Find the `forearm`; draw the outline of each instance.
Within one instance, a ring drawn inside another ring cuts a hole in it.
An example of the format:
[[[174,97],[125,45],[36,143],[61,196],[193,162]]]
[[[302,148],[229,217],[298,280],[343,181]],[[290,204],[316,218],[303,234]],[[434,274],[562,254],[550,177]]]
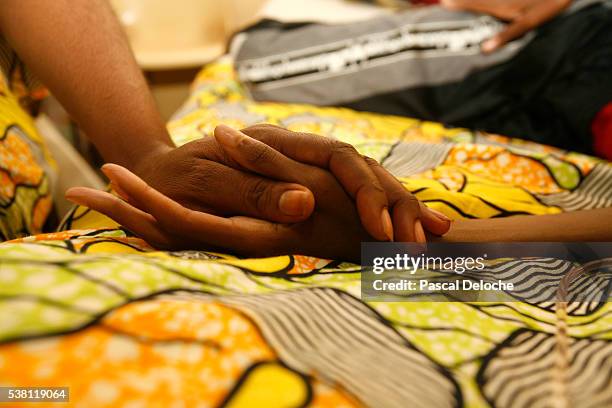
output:
[[[144,78],[133,56],[123,32],[107,0],[3,0],[0,6],[0,27],[2,33],[21,58],[53,93],[96,146],[106,160],[131,168],[145,155],[168,148],[172,143]]]
[[[612,208],[571,212],[553,215],[535,216],[518,216],[502,218],[474,220],[460,220],[453,222],[450,231],[443,237],[436,238],[432,236],[433,241],[446,242],[534,242],[612,241]]]

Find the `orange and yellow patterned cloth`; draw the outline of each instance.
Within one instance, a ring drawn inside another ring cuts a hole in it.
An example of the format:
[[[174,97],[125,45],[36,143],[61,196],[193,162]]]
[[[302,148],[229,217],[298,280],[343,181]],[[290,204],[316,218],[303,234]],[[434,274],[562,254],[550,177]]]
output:
[[[612,402],[612,388],[609,384],[612,367],[612,308],[607,304],[570,304],[562,314],[555,303],[497,302],[434,303],[402,302],[365,302],[360,299],[360,266],[336,261],[291,255],[260,259],[240,259],[230,255],[199,251],[160,252],[104,217],[85,208],[76,208],[64,224],[64,231],[25,238],[0,245],[0,386],[70,386],[70,403],[55,406],[94,407],[300,407],[413,407],[560,406],[565,403],[603,408]],[[399,117],[360,113],[346,109],[254,102],[247,98],[228,63],[221,62],[205,67],[194,82],[192,95],[168,127],[178,144],[209,135],[220,122],[239,128],[263,121],[351,142],[363,153],[379,160],[420,199],[453,219],[502,217],[517,214],[544,214],[612,206],[612,165],[601,160],[523,141]],[[556,285],[571,265],[544,258],[528,261],[545,283]],[[526,264],[506,259],[489,266],[492,272],[519,274]]]
[[[0,35],[0,241],[40,233],[52,209],[51,186],[50,177],[54,163],[41,137],[34,126],[34,122],[28,110],[31,102],[44,96],[45,92],[27,71],[2,37]]]

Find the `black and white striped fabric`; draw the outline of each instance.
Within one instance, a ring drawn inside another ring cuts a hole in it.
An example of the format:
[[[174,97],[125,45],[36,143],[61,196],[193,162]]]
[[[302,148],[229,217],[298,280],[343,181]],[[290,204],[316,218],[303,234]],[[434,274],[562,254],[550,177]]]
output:
[[[573,263],[563,260],[547,258],[539,259],[526,259],[506,261],[494,266],[488,267],[481,271],[466,271],[463,276],[487,282],[494,282],[501,280],[507,283],[513,283],[515,289],[508,294],[521,301],[538,306],[550,311],[554,311],[559,289],[564,277],[576,267]],[[587,263],[583,268],[583,272],[569,284],[567,290],[568,314],[577,316],[590,314],[610,299],[612,286],[612,259],[606,263],[590,267]]]
[[[286,365],[297,371],[307,374],[317,373],[332,383],[340,385],[367,406],[376,407],[450,407],[461,405],[461,397],[458,387],[452,378],[444,369],[415,349],[393,328],[389,326],[368,306],[344,292],[329,288],[316,288],[266,295],[234,297],[227,298],[222,301],[239,309],[257,323],[266,339]]]
[[[381,163],[387,170],[397,177],[406,177],[424,172],[433,168],[443,163],[452,147],[452,144],[435,144],[415,142],[404,143],[400,142],[392,148],[391,152]]]
[[[612,166],[605,164],[597,164],[574,191],[547,195],[541,194],[536,196],[545,204],[551,206],[557,206],[566,211],[586,210],[591,209],[608,207],[612,206]]]
[[[477,378],[485,397],[492,406],[501,408],[546,407],[566,406],[590,408],[612,407],[612,387],[610,381],[612,370],[612,342],[604,340],[582,339],[569,339],[570,366],[567,373],[558,373],[555,364],[557,353],[555,336],[550,334],[525,330],[519,330],[489,355],[485,359]],[[568,381],[558,384],[557,377],[564,378],[565,374]]]
[[[302,25],[288,25],[265,23],[236,38],[232,47],[239,79],[245,84],[254,99],[304,103],[320,105],[338,105],[409,87],[436,85],[461,80],[477,67],[486,67],[502,63],[512,57],[530,38],[524,39],[496,54],[482,55],[479,48],[480,43],[500,31],[504,25],[491,17],[447,10],[441,7],[427,7],[354,23],[335,25],[310,24]]]

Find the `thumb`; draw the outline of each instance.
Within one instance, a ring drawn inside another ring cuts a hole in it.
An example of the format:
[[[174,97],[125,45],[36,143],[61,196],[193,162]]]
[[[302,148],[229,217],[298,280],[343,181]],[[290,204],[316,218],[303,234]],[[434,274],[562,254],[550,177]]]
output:
[[[482,43],[481,49],[485,54],[489,54],[497,50],[502,47],[509,42],[524,35],[524,34],[531,29],[525,24],[524,20],[520,19],[507,25],[506,28],[488,40]]]
[[[483,52],[490,53],[498,49],[507,43],[522,36],[528,32],[534,29],[557,16],[571,4],[571,0],[557,0],[555,1],[541,1],[535,2],[520,15],[515,18],[512,22],[507,25],[505,29],[489,40],[485,41],[482,45]]]
[[[266,219],[278,222],[298,222],[303,221],[310,217],[315,208],[315,199],[313,194],[308,188],[295,183],[299,178],[296,173],[305,171],[305,165],[293,161],[267,145],[225,125],[219,125],[214,132],[214,137],[228,156],[243,169],[253,172],[260,181],[245,190],[244,201],[256,201],[259,215],[263,214]],[[281,213],[283,217],[279,219]]]

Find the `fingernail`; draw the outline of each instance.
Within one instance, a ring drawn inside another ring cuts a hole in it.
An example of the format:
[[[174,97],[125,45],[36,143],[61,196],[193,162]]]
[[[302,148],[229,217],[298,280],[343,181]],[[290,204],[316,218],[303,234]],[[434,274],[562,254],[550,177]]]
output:
[[[279,200],[279,208],[283,214],[290,216],[301,216],[305,214],[307,207],[307,202],[309,198],[309,194],[303,191],[295,190],[289,190],[282,194]]]
[[[111,179],[115,177],[116,177],[119,166],[116,165],[111,163],[105,163],[101,168],[102,173],[107,176],[107,178]]]
[[[427,207],[428,211],[429,211],[433,214],[438,218],[443,221],[447,222],[451,222],[451,219],[441,212],[436,210],[432,208]]]
[[[113,163],[106,163],[101,166],[102,171],[112,171],[114,170],[123,167]]]
[[[388,241],[394,241],[393,228],[389,212],[387,208],[386,207],[382,209],[381,218],[383,229],[383,230],[388,239]]]
[[[426,237],[420,219],[417,219],[415,222],[414,232],[416,241],[418,243],[426,243]]]
[[[77,191],[68,190],[65,194],[65,197],[67,200],[79,205],[84,205],[84,193]]]
[[[245,136],[241,132],[226,125],[218,125],[216,128],[214,133],[219,142],[225,145],[232,147],[237,147],[239,143]]]
[[[493,51],[498,47],[499,43],[499,41],[495,39],[491,39],[486,41],[482,44],[482,49],[485,53],[489,53]]]
[[[102,173],[106,175],[106,176],[110,178],[109,175],[111,173],[112,167],[108,163],[103,165],[102,164],[101,169]]]

